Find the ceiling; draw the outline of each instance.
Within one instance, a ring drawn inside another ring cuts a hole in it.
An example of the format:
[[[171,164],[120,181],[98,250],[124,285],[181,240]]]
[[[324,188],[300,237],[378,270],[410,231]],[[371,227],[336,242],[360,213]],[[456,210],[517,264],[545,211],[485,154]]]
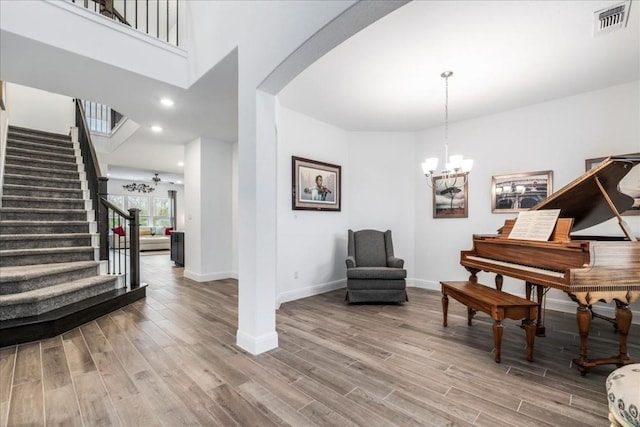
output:
[[[449,81],[449,121],[458,121],[595,90],[640,79],[640,3],[633,2],[626,28],[597,36],[593,35],[594,12],[622,2],[597,0],[575,1],[459,1],[413,1],[391,13],[344,42],[306,69],[278,94],[281,105],[347,130],[360,131],[416,131],[443,124],[444,118],[444,81],[439,75],[447,69],[455,72]],[[237,140],[238,112],[237,81],[238,69],[236,50],[186,90],[88,58],[2,32],[0,74],[5,80],[108,104],[140,124],[140,129],[108,157],[110,176],[133,179],[123,171],[140,169],[147,175],[152,172],[170,173],[177,182],[183,170],[176,163],[184,159],[182,145],[200,136],[232,142]],[[164,96],[172,97],[176,104],[168,110],[158,100]],[[150,133],[149,125],[159,122],[165,130],[160,134]]]
[[[627,27],[607,34],[593,36],[594,12],[622,1],[519,1],[414,1],[398,9],[352,37],[320,59],[291,82],[278,96],[282,105],[344,129],[356,131],[415,131],[442,124],[444,120],[445,81],[439,75],[447,69],[455,72],[449,80],[449,121],[463,120],[638,80],[640,76],[640,4],[633,2]]]

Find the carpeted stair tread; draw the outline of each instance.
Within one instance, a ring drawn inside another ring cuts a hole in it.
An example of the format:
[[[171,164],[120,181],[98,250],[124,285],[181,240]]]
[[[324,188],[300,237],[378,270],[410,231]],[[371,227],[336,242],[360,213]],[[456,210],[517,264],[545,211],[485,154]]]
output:
[[[16,195],[11,193],[21,192],[30,193],[46,193],[46,196],[31,196],[34,197],[50,197],[59,196],[56,198],[73,198],[69,196],[76,196],[77,199],[82,199],[83,194],[83,190],[79,188],[66,188],[46,187],[27,185],[5,183],[3,187],[3,195]]]
[[[37,186],[47,188],[74,188],[74,187],[57,187],[54,185],[49,185],[54,183],[62,185],[76,185],[75,189],[81,187],[79,179],[56,178],[54,177],[38,177],[34,178],[33,176],[16,174],[11,174],[5,173],[4,177],[5,181],[10,180],[41,181],[47,183],[44,185],[35,185]]]
[[[17,175],[30,176],[43,177],[48,176],[54,178],[56,177],[66,179],[79,179],[79,172],[75,170],[62,171],[50,168],[30,166],[9,164],[5,164],[6,173]]]
[[[12,207],[29,207],[47,209],[50,207],[54,209],[82,209],[86,205],[84,199],[41,197],[27,196],[7,195],[3,195],[2,200],[2,205],[7,208]]]
[[[32,149],[26,149],[18,147],[7,146],[6,149],[7,154],[22,156],[33,157],[37,157],[59,161],[72,163],[76,161],[76,156],[73,154],[63,154],[53,153],[49,151],[45,151]]]
[[[23,240],[27,239],[34,240],[45,240],[55,238],[63,240],[64,239],[73,239],[78,238],[91,237],[91,233],[58,233],[56,234],[26,234],[4,235],[0,235],[0,241],[15,240]]]
[[[63,213],[67,212],[72,213],[80,213],[78,212],[86,213],[86,209],[57,209],[35,208],[11,207],[4,207],[0,209],[0,215],[5,212],[26,212],[43,213],[47,212],[56,213]]]
[[[90,219],[90,218],[86,210],[82,209],[83,210],[74,209],[70,210],[60,209],[54,209],[50,210],[30,208],[3,208],[0,212],[0,217],[3,220],[14,220],[37,221],[47,221],[62,220],[81,221]]]
[[[51,286],[44,288],[13,294],[4,295],[0,296],[0,307],[5,306],[19,302],[35,302],[44,299],[64,294],[68,294],[86,287],[104,283],[113,282],[117,280],[115,276],[105,275],[100,275]]]
[[[16,220],[2,220],[1,222],[2,226],[29,225],[40,225],[38,224],[47,225],[86,225],[88,221],[38,221]]]
[[[45,264],[21,266],[14,266],[4,267],[0,269],[0,284],[12,281],[23,280],[29,280],[52,274],[55,274],[93,267],[99,265],[99,262],[95,261],[77,261],[75,262],[52,264]]]
[[[54,248],[71,247],[92,246],[94,244],[93,234],[88,233],[70,233],[44,234],[14,234],[0,235],[0,250],[10,250],[40,248]],[[99,235],[95,233],[96,241]],[[3,262],[0,259],[0,264]]]
[[[16,294],[0,295],[0,320],[5,320],[41,314],[92,297],[114,290],[116,287],[117,277],[105,275],[85,278],[37,289],[21,292]]]
[[[7,138],[7,142],[17,143],[26,142],[36,143],[38,144],[56,147],[73,147],[74,145],[69,136],[65,139],[59,138],[43,137],[32,135],[23,134],[15,133],[9,133]]]
[[[51,159],[42,159],[32,158],[27,156],[15,155],[7,154],[5,159],[5,165],[31,165],[33,166],[37,164],[41,167],[69,170],[72,171],[77,171],[78,167],[77,163],[70,162],[66,161],[58,161]]]
[[[29,128],[19,126],[11,125],[8,128],[8,133],[15,133],[26,134],[30,136],[39,136],[52,138],[65,139],[70,139],[69,135],[40,130]]]
[[[57,144],[45,144],[28,140],[21,140],[10,138],[8,138],[7,142],[7,146],[10,146],[14,148],[20,148],[25,150],[29,150],[41,152],[45,152],[73,156],[75,156],[74,148],[72,143],[64,144],[65,143]]]
[[[27,256],[32,255],[51,254],[70,253],[85,252],[89,252],[93,253],[94,248],[89,246],[83,246],[79,247],[69,247],[47,248],[32,248],[22,249],[0,250],[0,258],[5,258],[13,256]]]

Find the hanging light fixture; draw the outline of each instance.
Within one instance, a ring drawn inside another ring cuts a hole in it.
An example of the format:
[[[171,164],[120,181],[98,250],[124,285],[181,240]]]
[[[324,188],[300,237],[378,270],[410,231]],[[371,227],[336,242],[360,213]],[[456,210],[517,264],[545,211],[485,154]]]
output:
[[[153,178],[152,179],[152,180],[157,187],[158,184],[161,180],[158,175],[158,173],[155,173]]]
[[[435,157],[427,158],[421,165],[429,186],[447,188],[463,185],[467,182],[468,174],[473,165],[473,159],[466,159],[461,155],[453,155],[449,156],[448,150],[448,78],[453,75],[453,71],[444,71],[440,76],[445,79],[445,155],[444,160],[445,164],[444,168],[439,173],[436,185],[436,170],[439,160]]]

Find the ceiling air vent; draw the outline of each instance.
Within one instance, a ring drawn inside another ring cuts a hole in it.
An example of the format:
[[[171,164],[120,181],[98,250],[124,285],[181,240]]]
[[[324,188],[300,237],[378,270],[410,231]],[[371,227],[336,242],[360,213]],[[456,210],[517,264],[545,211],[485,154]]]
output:
[[[624,27],[626,26],[631,0],[627,0],[614,6],[594,12],[594,35],[598,35],[608,33]]]

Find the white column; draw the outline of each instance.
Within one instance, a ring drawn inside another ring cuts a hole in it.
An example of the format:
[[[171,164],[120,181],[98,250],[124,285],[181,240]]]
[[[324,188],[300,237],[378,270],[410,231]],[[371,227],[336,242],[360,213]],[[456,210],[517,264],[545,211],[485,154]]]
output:
[[[185,264],[184,277],[200,282],[233,277],[232,264],[232,144],[201,137],[185,145],[185,210],[186,214],[185,227]]]
[[[239,97],[240,102],[239,165],[239,299],[237,345],[254,355],[278,347],[278,337],[275,329],[276,255],[276,144],[275,121],[275,97],[241,83]]]

